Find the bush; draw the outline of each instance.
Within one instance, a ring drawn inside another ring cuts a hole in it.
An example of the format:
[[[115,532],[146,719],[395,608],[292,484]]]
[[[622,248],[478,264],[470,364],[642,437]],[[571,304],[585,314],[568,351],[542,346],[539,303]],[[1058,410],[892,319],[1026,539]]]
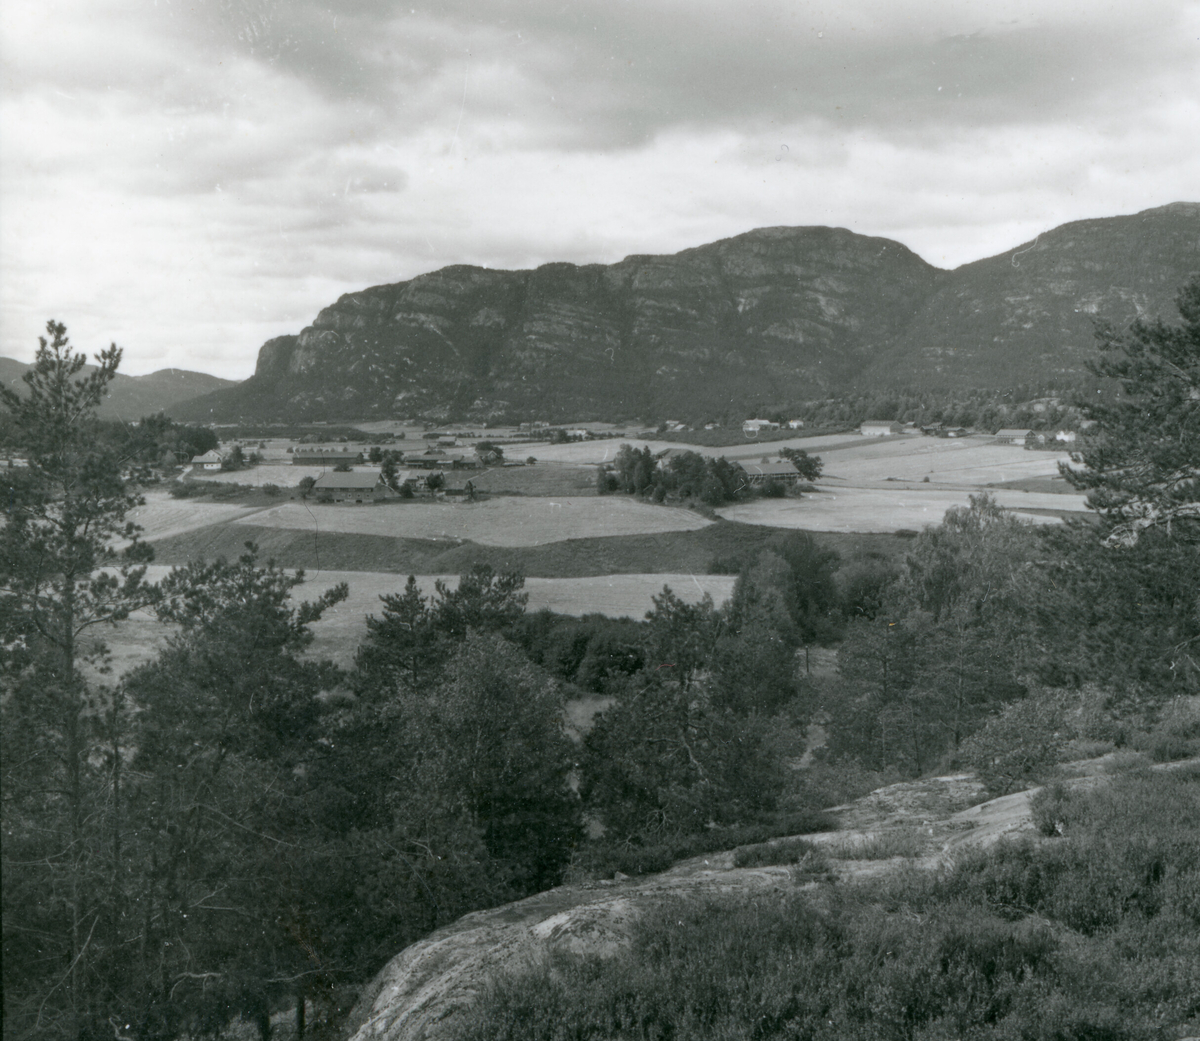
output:
[[[897,857],[912,858],[921,856],[928,851],[930,844],[929,835],[916,828],[897,828],[857,838],[848,838],[836,841],[825,848],[830,856],[845,860],[885,860]]]
[[[197,492],[198,488],[195,484],[188,482],[174,482],[169,489],[170,496],[175,499],[185,499],[193,497]]]
[[[800,838],[786,838],[778,841],[762,843],[740,847],[734,852],[733,865],[738,868],[759,866],[790,865],[804,861],[806,866],[819,867],[824,871],[827,866],[824,856],[811,842]]]
[[[662,872],[681,861],[709,853],[726,851],[750,844],[763,844],[769,839],[834,830],[838,825],[836,819],[821,811],[797,811],[775,815],[758,823],[735,827],[711,828],[699,833],[670,837],[647,837],[629,842],[607,842],[602,839],[588,844],[577,851],[572,865],[571,880],[576,881],[610,877],[616,872],[634,876]]]
[[[1032,786],[1059,762],[1066,742],[1065,724],[1070,698],[1058,691],[1043,691],[1009,704],[964,742],[961,749],[962,759],[976,772],[992,794],[1003,794]]]
[[[631,947],[612,960],[559,955],[496,981],[469,1012],[458,1038],[599,1041],[612,1038],[781,1039],[911,1041],[917,1039],[1146,1041],[1195,1032],[1200,1005],[1200,770],[1127,774],[1094,791],[1053,790],[1039,799],[1064,805],[1062,838],[1053,842],[1004,842],[970,855],[947,874],[909,872],[872,883],[809,893],[794,890],[666,899],[636,922]],[[746,861],[761,854],[738,851]]]
[[[263,493],[269,496],[274,497],[281,495],[281,489],[278,485],[271,483],[267,483],[262,486]]]
[[[1200,697],[1176,698],[1161,714],[1159,721],[1150,733],[1149,753],[1156,762],[1164,762],[1200,756]]]

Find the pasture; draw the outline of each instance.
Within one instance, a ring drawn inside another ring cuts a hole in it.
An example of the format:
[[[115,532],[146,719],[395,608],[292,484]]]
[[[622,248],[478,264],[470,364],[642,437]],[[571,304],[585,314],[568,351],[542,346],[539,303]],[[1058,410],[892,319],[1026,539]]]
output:
[[[354,507],[289,501],[242,517],[242,525],[326,533],[333,532],[428,540],[470,541],[485,546],[529,547],[568,539],[697,530],[712,523],[691,511],[658,507],[626,497],[502,497],[479,502],[421,501],[395,502],[372,506]]]

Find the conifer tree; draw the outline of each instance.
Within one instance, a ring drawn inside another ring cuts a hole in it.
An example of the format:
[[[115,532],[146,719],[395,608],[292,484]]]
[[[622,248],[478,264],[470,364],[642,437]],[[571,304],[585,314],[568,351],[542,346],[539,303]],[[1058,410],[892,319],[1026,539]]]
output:
[[[1176,300],[1183,324],[1136,321],[1124,333],[1106,325],[1099,328],[1098,337],[1106,356],[1092,368],[1096,374],[1119,381],[1124,394],[1114,403],[1085,404],[1085,413],[1096,425],[1073,460],[1083,469],[1063,465],[1062,473],[1075,487],[1089,491],[1088,504],[1106,519],[1111,544],[1132,545],[1142,533],[1152,529],[1189,543],[1200,540],[1200,279],[1197,275],[1182,290]]]
[[[106,983],[102,966],[119,945],[121,893],[120,791],[121,725],[126,717],[117,694],[94,687],[81,668],[104,653],[82,640],[95,626],[116,622],[155,599],[140,563],[150,558],[127,514],[142,500],[122,477],[121,462],[97,435],[96,410],[116,374],[122,353],[115,344],[97,354],[95,370],[84,374],[85,356],[73,351],[64,325],[50,320],[22,392],[0,387],[0,403],[10,419],[11,447],[23,453],[28,465],[7,469],[0,546],[0,675],[3,681],[5,1030],[19,1036],[30,1031],[48,1036],[79,1037],[102,1013]],[[22,937],[40,936],[33,950],[24,951]]]

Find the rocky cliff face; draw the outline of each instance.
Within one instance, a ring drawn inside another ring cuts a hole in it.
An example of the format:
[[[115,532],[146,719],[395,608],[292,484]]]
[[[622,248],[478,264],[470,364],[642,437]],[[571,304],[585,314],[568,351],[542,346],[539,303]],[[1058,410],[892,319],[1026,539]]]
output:
[[[899,243],[831,228],[767,228],[669,256],[633,256],[613,265],[548,264],[529,272],[457,266],[343,296],[297,336],[279,337],[262,346],[255,375],[243,385],[186,405],[187,418],[380,418],[416,415],[483,419],[509,411],[534,412],[549,419],[680,414],[684,419],[762,402],[794,402],[858,389],[939,384],[960,387],[1047,384],[1078,370],[1092,349],[1092,317],[1124,322],[1141,313],[1170,313],[1173,295],[1192,270],[1200,269],[1200,204],[1177,204],[1137,215],[1065,225],[1014,252],[948,272],[935,269]]]

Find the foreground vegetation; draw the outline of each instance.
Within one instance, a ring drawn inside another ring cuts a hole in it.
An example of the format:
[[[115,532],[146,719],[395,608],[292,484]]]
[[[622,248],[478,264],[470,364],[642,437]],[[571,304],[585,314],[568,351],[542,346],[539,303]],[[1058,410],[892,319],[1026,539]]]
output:
[[[1200,1029],[1200,772],[1124,775],[1107,788],[1069,796],[1043,796],[1035,808],[1051,839],[1007,843],[973,855],[942,874],[905,873],[871,884],[705,901],[673,899],[638,924],[630,953],[609,960],[562,955],[499,980],[474,1010],[461,1038],[482,1041],[557,1039],[811,1039],[881,1041],[920,1039],[1169,1039]]]
[[[114,346],[87,377],[61,326],[51,322],[23,397],[0,391],[29,467],[11,469],[0,539],[4,869],[4,1032],[11,1037],[168,1039],[218,1031],[239,1015],[268,1035],[272,1010],[336,1003],[404,945],[466,913],[573,879],[656,870],[672,858],[827,826],[819,810],[892,779],[967,765],[997,793],[1027,786],[1073,755],[1136,746],[1162,761],[1200,753],[1196,648],[1200,645],[1200,281],[1182,297],[1183,327],[1136,326],[1110,370],[1128,397],[1105,411],[1079,462],[1101,523],[1048,530],[1021,525],[983,496],[905,544],[905,556],[846,559],[806,535],[769,533],[733,547],[721,567],[739,575],[728,605],[688,604],[664,588],[644,622],[526,613],[521,574],[478,565],[426,598],[414,582],[384,599],[351,670],[304,656],[312,623],[342,600],[344,589],[302,604],[290,597],[301,580],[248,546],[237,556],[180,566],[157,587],[145,583],[149,551],[125,517],[140,502],[118,447],[98,436],[93,413],[121,358]],[[645,925],[635,958],[623,967],[565,963],[496,996],[480,1030],[518,1034],[583,1017],[577,1036],[630,1036],[1139,1037],[1195,1017],[1195,781],[1132,779],[1111,798],[1047,795],[1045,845],[1007,848],[933,880],[808,902],[678,908]],[[156,660],[121,678],[105,675],[103,651],[85,661],[80,636],[150,609],[179,632]],[[587,695],[606,706],[578,744],[563,731],[564,702]],[[839,643],[838,675],[808,674],[808,647]],[[828,734],[810,769],[794,770],[813,722]],[[722,483],[707,467],[678,480]]]

